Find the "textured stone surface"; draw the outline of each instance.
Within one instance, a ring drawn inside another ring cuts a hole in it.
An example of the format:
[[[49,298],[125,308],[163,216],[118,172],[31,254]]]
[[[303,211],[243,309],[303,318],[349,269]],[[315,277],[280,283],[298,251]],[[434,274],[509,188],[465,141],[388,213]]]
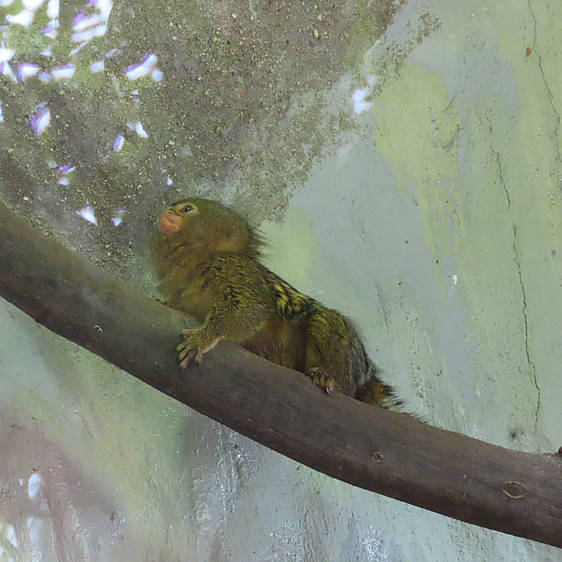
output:
[[[91,3],[64,2],[54,18],[54,2],[39,6],[29,27],[7,23],[1,32],[0,57],[16,75],[20,63],[35,64],[53,80],[11,79],[6,65],[0,67],[0,197],[79,252],[148,291],[155,291],[145,249],[157,209],[186,192],[216,196],[245,211],[270,239],[269,265],[298,287],[351,316],[360,327],[371,355],[415,411],[438,425],[512,448],[550,453],[560,447],[561,264],[560,112],[562,95],[558,67],[561,56],[555,2],[516,2],[486,7],[475,0],[456,5],[440,0],[413,2],[271,3],[245,2]],[[0,309],[0,451],[0,560],[335,561],[557,560],[557,550],[470,526],[347,486],[292,462],[175,403],[44,330],[5,303]],[[107,24],[107,31],[70,55],[79,44],[71,34]],[[54,40],[38,31],[58,17],[60,26]],[[72,78],[55,80],[57,66],[76,65]],[[0,16],[21,14],[21,3],[0,7]],[[94,225],[75,213],[89,205],[98,222]],[[48,108],[49,125],[35,137],[30,121],[38,128]],[[92,73],[90,64],[103,60],[105,70]],[[148,74],[130,81],[125,71]],[[157,56],[134,69],[149,52]],[[119,227],[110,222],[124,210]],[[38,54],[52,45],[52,56]],[[84,27],[91,16],[99,23]]]

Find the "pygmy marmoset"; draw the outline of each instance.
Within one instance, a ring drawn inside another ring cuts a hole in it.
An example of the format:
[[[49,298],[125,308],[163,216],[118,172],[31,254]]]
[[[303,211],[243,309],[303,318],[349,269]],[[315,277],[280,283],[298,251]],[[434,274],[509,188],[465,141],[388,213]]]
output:
[[[190,198],[172,204],[159,215],[158,222],[159,232],[153,243],[153,253],[158,275],[163,279],[160,288],[169,306],[194,316],[202,323],[200,327],[183,332],[184,341],[178,347],[180,367],[184,367],[192,360],[198,361],[222,339],[232,340],[254,353],[272,361],[304,373],[329,394],[334,389],[363,401],[385,407],[392,407],[399,404],[391,389],[377,377],[374,364],[369,360],[361,340],[351,321],[336,311],[325,307],[313,298],[303,294],[265,267],[260,260],[261,238],[241,215],[217,201],[199,198]]]

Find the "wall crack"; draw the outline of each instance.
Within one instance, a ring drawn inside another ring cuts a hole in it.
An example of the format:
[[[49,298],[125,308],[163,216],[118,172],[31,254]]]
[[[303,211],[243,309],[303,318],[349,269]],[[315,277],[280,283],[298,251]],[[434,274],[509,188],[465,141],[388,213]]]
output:
[[[498,175],[500,184],[503,188],[506,198],[507,208],[510,208],[511,202],[509,191],[507,187],[503,173],[503,168],[500,153],[494,149],[493,145],[490,145],[491,150],[495,155],[498,168]]]
[[[529,335],[527,309],[527,303],[525,286],[523,281],[520,257],[519,254],[517,244],[518,235],[517,226],[513,223],[513,243],[514,259],[517,271],[522,297],[522,314],[524,326],[525,348],[525,353],[527,362],[531,376],[532,381],[536,390],[537,397],[535,411],[535,429],[537,428],[540,408],[541,404],[541,392],[538,381],[535,364],[531,357],[529,346]]]
[[[524,329],[525,349],[525,355],[532,381],[536,390],[537,396],[535,410],[535,428],[537,427],[541,402],[541,391],[538,382],[535,365],[530,352],[526,292],[522,274],[521,262],[517,243],[518,239],[518,232],[517,225],[513,222],[513,240],[512,244],[515,264],[522,296],[522,313]],[[504,175],[501,157],[500,153],[491,145],[490,148],[495,155],[498,168],[498,173],[499,181],[505,193],[507,209],[511,207],[511,200],[507,184]]]
[[[538,66],[541,76],[554,116],[554,129],[553,133],[555,150],[556,155],[555,159],[558,164],[561,162],[559,136],[561,119],[554,102],[554,97],[543,68],[542,58],[536,47],[537,39],[537,21],[531,5],[531,0],[528,0],[528,7],[533,23],[533,41],[532,39],[533,50],[537,57],[538,61]]]

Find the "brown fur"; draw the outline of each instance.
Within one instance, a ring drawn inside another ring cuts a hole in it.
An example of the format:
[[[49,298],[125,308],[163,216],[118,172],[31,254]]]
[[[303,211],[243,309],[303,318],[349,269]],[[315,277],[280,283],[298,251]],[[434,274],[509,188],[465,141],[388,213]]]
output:
[[[159,216],[160,232],[154,240],[153,253],[157,271],[162,280],[160,288],[170,306],[194,316],[202,322],[201,327],[184,332],[185,341],[178,346],[180,366],[185,366],[192,360],[198,360],[221,339],[231,339],[260,356],[309,375],[316,384],[328,392],[335,389],[366,402],[386,407],[396,406],[400,402],[395,399],[391,388],[380,381],[352,322],[336,311],[325,307],[315,300],[301,293],[265,267],[260,261],[261,239],[238,213],[216,201],[193,197],[173,204]]]

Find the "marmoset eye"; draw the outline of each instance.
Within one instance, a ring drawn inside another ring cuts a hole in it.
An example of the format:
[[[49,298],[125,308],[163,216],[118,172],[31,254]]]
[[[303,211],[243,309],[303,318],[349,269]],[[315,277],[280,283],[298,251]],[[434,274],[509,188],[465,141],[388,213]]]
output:
[[[182,212],[186,213],[192,210],[193,210],[193,206],[188,204],[189,205],[185,205],[182,209]]]

